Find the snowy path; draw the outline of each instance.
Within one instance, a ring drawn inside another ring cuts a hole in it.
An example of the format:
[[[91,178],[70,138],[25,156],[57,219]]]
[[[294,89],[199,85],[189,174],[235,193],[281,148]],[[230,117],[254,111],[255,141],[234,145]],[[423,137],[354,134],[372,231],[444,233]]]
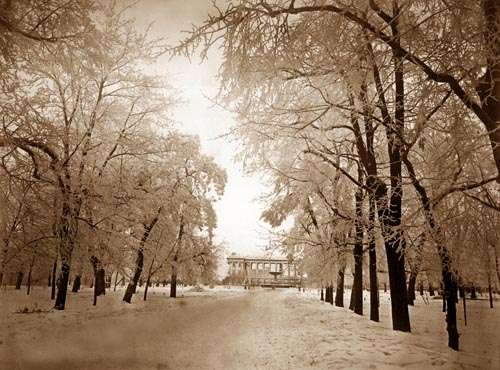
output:
[[[109,294],[100,301],[98,307],[89,306],[90,291],[72,297],[67,311],[24,315],[10,313],[1,320],[0,369],[237,369],[393,369],[403,367],[413,369],[498,369],[500,362],[500,353],[497,346],[499,337],[495,330],[499,318],[488,317],[493,334],[479,330],[474,336],[481,337],[481,353],[474,344],[478,341],[469,334],[464,335],[464,351],[456,353],[447,349],[441,321],[432,322],[440,317],[438,301],[429,306],[416,306],[413,312],[414,330],[412,334],[396,333],[389,329],[389,319],[382,305],[382,323],[372,323],[365,317],[359,317],[348,311],[319,302],[316,297],[289,291],[261,291],[223,293],[198,297],[188,297],[174,300],[158,295],[151,295],[149,301],[126,305],[119,301],[119,293]],[[476,320],[471,309],[469,330],[478,328],[471,327]],[[77,300],[87,303],[86,307],[75,308]],[[494,315],[494,312],[483,310],[481,314]]]

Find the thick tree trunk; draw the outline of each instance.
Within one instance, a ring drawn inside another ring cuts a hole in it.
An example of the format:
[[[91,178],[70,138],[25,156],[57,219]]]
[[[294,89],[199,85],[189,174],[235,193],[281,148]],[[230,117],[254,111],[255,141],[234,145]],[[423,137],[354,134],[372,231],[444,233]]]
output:
[[[498,36],[500,29],[500,2],[497,0],[483,0],[482,3],[485,21],[484,34],[484,47],[486,58],[486,68],[485,72],[476,88],[476,90],[480,98],[482,108],[488,116],[489,120],[481,119],[487,129],[499,177],[497,181],[500,182],[500,43]]]
[[[321,287],[320,298],[321,301],[324,301],[324,298],[323,287]]]
[[[76,276],[73,282],[72,291],[73,293],[77,293],[79,290],[81,286],[81,275],[76,275]]]
[[[29,295],[31,290],[32,271],[32,266],[31,264],[28,272],[27,283],[27,295]]]
[[[153,258],[149,267],[148,272],[144,294],[143,300],[146,301],[147,299],[148,288],[149,288],[151,284],[151,280],[153,267],[155,260],[155,258]]]
[[[409,280],[408,283],[408,304],[412,306],[414,305],[415,295],[416,284],[417,276],[418,271],[414,268],[413,268],[410,274]]]
[[[70,266],[69,262],[65,258],[61,258],[62,260],[61,265],[61,269],[56,283],[57,289],[56,300],[54,308],[58,310],[64,310],[66,301],[68,283],[70,270]]]
[[[375,202],[372,195],[370,195],[369,200],[369,223],[368,227],[369,247],[369,268],[370,290],[370,320],[377,322],[379,321],[379,296],[378,287],[377,264],[376,250],[375,233],[375,219],[376,215]]]
[[[400,231],[395,231],[397,236],[391,237],[386,246],[386,252],[388,264],[389,280],[390,291],[393,329],[405,332],[411,332],[407,300],[407,292],[405,272],[404,256],[403,252],[404,248],[402,245],[404,242]]]
[[[90,260],[91,262],[94,274],[94,286],[93,303],[94,307],[97,303],[97,297],[101,295],[105,295],[105,271],[102,265],[100,259],[95,256],[91,256]]]
[[[356,314],[363,315],[363,233],[362,219],[363,215],[362,208],[363,204],[363,194],[361,189],[358,189],[355,195],[355,211],[356,215],[355,224],[355,244],[353,249],[354,265],[354,275],[352,291],[352,300],[353,310]],[[361,184],[363,180],[361,168],[358,168],[358,180]]]
[[[145,288],[144,291],[143,300],[146,301],[147,299],[147,295],[150,284],[150,276],[148,275]]]
[[[456,310],[457,292],[457,282],[455,277],[449,269],[443,269],[444,294],[446,302],[446,317],[448,336],[448,346],[453,349],[457,351],[459,350],[459,335],[457,325],[457,314]]]
[[[176,298],[177,286],[177,268],[176,266],[172,266],[171,278],[170,289],[170,297],[172,298]]]
[[[344,307],[344,282],[345,270],[345,266],[341,263],[338,270],[337,277],[336,291],[335,298],[335,306],[340,307]]]
[[[22,283],[24,275],[25,274],[21,271],[20,270],[17,274],[16,279],[15,289],[18,290],[20,290]]]

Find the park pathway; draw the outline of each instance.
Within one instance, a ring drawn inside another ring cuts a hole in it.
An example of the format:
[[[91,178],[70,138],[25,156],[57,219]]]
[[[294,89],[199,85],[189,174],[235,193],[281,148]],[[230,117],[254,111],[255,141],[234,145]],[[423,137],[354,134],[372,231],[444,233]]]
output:
[[[268,369],[276,370],[295,369],[429,369],[498,369],[500,364],[498,311],[490,309],[480,301],[470,303],[469,325],[461,327],[463,350],[455,353],[447,348],[440,300],[434,300],[429,306],[419,302],[412,310],[412,334],[395,332],[390,329],[389,302],[386,296],[382,301],[380,323],[369,322],[368,318],[355,315],[347,309],[339,308],[320,302],[315,291],[300,294],[295,290],[279,290],[257,289],[249,291],[222,289],[174,299],[165,296],[165,289],[150,294],[147,302],[141,301],[139,293],[131,306],[121,302],[121,292],[110,292],[100,300],[97,307],[91,307],[91,291],[87,290],[71,296],[67,311],[61,312],[52,311],[30,314],[15,314],[0,303],[0,312],[8,312],[7,316],[0,319],[0,369],[11,370],[121,370],[138,369],[188,370],[201,369],[227,370]],[[46,297],[46,291],[40,291],[40,297]]]
[[[161,297],[152,297],[151,311],[146,303],[145,310],[124,310],[99,316],[59,318],[48,322],[44,321],[31,333],[6,339],[0,348],[0,369],[86,369],[176,369],[251,369],[267,367],[273,351],[273,341],[277,336],[286,335],[286,325],[283,321],[284,297],[276,291],[266,290],[221,297],[188,297],[175,300],[175,305],[162,308],[160,301],[174,301]]]

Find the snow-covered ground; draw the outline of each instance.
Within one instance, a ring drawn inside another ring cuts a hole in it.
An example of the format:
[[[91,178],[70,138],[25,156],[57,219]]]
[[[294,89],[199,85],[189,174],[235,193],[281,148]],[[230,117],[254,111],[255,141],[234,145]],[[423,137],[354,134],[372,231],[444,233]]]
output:
[[[96,307],[92,307],[92,290],[86,289],[77,294],[69,293],[66,311],[54,311],[46,288],[37,287],[29,298],[24,291],[0,290],[0,369],[250,369],[393,369],[403,367],[413,369],[500,369],[500,316],[498,308],[490,309],[486,300],[468,301],[467,326],[463,325],[463,315],[460,310],[459,321],[461,337],[461,351],[457,353],[447,348],[441,300],[431,300],[429,306],[418,297],[415,307],[411,307],[412,334],[391,331],[388,294],[381,293],[381,323],[369,322],[369,306],[365,306],[365,316],[361,317],[346,309],[341,309],[320,301],[316,289],[301,293],[296,290],[252,290],[218,287],[198,292],[189,287],[179,290],[179,299],[169,299],[167,288],[151,288],[147,302],[142,301],[142,291],[138,292],[131,305],[121,302],[122,291],[108,291],[106,297],[100,297]],[[35,304],[42,312],[25,314],[15,312],[26,307],[31,310]],[[346,304],[350,294],[346,291]]]

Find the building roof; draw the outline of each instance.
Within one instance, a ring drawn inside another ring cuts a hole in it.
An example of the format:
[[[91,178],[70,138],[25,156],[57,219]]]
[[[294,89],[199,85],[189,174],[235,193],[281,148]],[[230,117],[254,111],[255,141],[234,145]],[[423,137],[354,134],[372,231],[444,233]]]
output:
[[[247,260],[254,261],[271,262],[275,261],[282,262],[288,262],[287,258],[283,256],[246,256],[238,255],[234,253],[231,254],[231,255],[227,257],[227,260]]]

